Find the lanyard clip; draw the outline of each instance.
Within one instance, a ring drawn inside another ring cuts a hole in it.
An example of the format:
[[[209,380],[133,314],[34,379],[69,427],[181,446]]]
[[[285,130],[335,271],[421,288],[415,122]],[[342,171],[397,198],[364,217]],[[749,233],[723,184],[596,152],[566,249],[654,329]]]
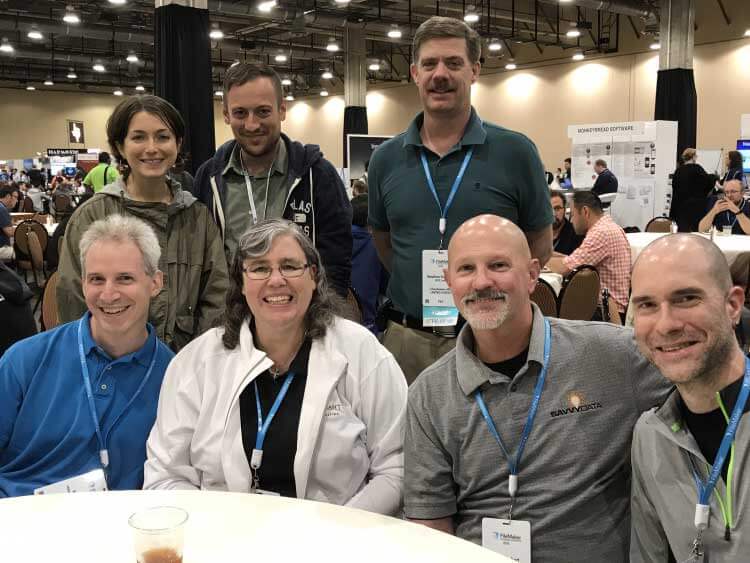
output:
[[[710,506],[698,503],[700,504],[696,504],[695,510],[694,521],[695,528],[701,532],[708,527],[709,516],[710,512]]]

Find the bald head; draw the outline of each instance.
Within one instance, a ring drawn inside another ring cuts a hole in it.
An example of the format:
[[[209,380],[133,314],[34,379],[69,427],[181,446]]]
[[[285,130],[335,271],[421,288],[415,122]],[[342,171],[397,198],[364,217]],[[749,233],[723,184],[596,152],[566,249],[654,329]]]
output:
[[[517,256],[530,261],[531,256],[526,237],[517,225],[510,221],[496,215],[488,214],[482,214],[466,221],[457,229],[451,239],[448,249],[449,262],[451,258],[451,251],[462,245],[491,237],[502,241],[503,246]]]
[[[633,294],[637,291],[638,277],[658,275],[660,271],[670,270],[677,266],[689,265],[692,272],[699,273],[707,273],[708,282],[722,293],[726,292],[733,286],[728,264],[720,249],[711,241],[699,235],[684,233],[679,233],[662,237],[649,244],[641,253],[635,263],[632,274]]]

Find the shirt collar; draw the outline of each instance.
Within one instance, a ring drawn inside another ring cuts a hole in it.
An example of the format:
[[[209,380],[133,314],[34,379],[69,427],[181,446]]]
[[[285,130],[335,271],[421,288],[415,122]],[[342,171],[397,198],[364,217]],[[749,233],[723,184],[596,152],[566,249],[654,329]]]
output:
[[[467,322],[458,336],[456,343],[456,371],[459,384],[465,395],[469,396],[485,383],[495,384],[500,383],[507,383],[523,376],[529,371],[531,362],[535,364],[540,368],[543,364],[545,331],[544,326],[544,318],[540,310],[535,304],[531,303],[533,315],[527,362],[512,379],[491,370],[474,354],[474,337],[470,326]]]
[[[472,105],[468,124],[459,143],[460,148],[469,145],[483,145],[486,139],[486,134],[482,122]],[[424,120],[424,112],[420,112],[412,121],[405,133],[403,144],[404,147],[411,145],[418,147],[424,146],[421,138],[420,133]]]
[[[277,147],[277,154],[272,166],[272,173],[285,175],[287,170],[288,158],[286,146],[282,137],[280,135]],[[240,159],[240,155],[241,147],[239,143],[235,143],[235,146],[225,167],[222,172],[222,176],[226,174],[230,169],[238,175],[243,176],[244,174]]]
[[[132,361],[137,363],[144,367],[149,367],[153,352],[156,338],[155,332],[151,324],[147,322],[146,326],[148,334],[147,338],[143,346],[134,352],[121,357],[115,360],[123,363],[127,363]],[[91,317],[91,312],[87,311],[84,316],[82,335],[83,347],[86,357],[90,356],[92,352],[97,354],[109,361],[113,360],[97,343],[93,338],[90,327]]]

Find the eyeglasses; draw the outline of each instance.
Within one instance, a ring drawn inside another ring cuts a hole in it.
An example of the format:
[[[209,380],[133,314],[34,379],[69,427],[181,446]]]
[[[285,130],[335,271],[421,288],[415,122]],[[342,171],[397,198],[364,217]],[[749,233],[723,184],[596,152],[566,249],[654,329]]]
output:
[[[274,269],[277,269],[283,278],[298,278],[302,276],[304,272],[311,264],[300,264],[302,265],[292,264],[284,264],[276,268],[265,265],[260,265],[247,267],[243,267],[242,270],[249,279],[256,280],[264,280],[270,278],[271,275]]]
[[[553,209],[553,211],[557,212],[565,209],[563,206],[554,206]]]

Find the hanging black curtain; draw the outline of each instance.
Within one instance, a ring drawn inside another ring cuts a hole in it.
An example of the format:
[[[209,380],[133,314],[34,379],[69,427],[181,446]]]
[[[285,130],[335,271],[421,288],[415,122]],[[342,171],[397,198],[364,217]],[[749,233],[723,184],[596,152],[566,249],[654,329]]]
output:
[[[155,9],[155,93],[173,104],[180,112],[186,124],[186,136],[183,142],[183,151],[188,157],[186,168],[192,175],[202,163],[214,155],[215,149],[212,72],[209,33],[209,12],[205,10],[175,5],[168,5]]]
[[[677,157],[686,148],[696,148],[697,112],[697,97],[693,69],[669,69],[658,71],[654,119],[659,120],[678,121],[678,128]]]
[[[343,166],[346,167],[348,159],[347,144],[347,135],[352,134],[368,134],[368,124],[366,107],[360,106],[350,106],[345,108],[343,134]]]

